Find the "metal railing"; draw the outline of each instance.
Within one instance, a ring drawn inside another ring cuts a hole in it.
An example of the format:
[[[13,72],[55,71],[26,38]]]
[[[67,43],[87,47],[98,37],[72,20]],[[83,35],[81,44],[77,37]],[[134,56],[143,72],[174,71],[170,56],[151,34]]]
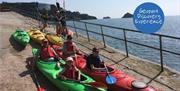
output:
[[[140,33],[144,34],[142,32],[135,30],[122,28],[111,26],[99,24],[87,22],[85,21],[77,21],[73,20],[72,23],[73,21],[73,26],[71,25],[67,25],[67,26],[75,29],[76,37],[78,37],[78,33],[77,29],[81,30],[86,32],[87,38],[87,39],[90,43],[90,39],[91,40],[89,36],[90,36],[89,33],[91,33],[99,35],[102,37],[102,41],[105,48],[107,46],[106,44],[105,37],[107,37],[118,40],[124,41],[126,53],[126,57],[129,57],[128,46],[127,42],[128,43],[130,43],[146,47],[154,49],[159,51],[160,55],[158,56],[160,56],[160,60],[161,70],[160,72],[163,72],[164,68],[163,63],[163,52],[172,53],[170,54],[179,55],[180,57],[180,53],[174,52],[169,50],[163,49],[162,44],[162,38],[167,38],[180,40],[180,38],[172,36],[165,35],[159,34],[152,34],[150,35],[157,36],[159,39],[159,48],[152,46],[136,42],[132,41],[127,39],[127,34],[125,33],[129,31],[134,32]],[[124,38],[120,38],[105,34],[104,35],[103,28],[104,27],[115,29],[122,30],[123,32]],[[100,33],[98,32],[93,31],[88,29],[87,24],[90,25],[92,25],[99,26],[101,31]],[[77,27],[75,22],[84,23],[85,27],[85,29],[83,28]]]

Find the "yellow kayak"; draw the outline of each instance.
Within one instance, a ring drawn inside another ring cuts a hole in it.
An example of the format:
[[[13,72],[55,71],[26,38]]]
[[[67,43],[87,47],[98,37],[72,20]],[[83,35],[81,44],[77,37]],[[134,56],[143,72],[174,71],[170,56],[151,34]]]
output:
[[[46,36],[50,43],[61,46],[63,45],[63,38],[60,37],[56,35],[52,34],[47,34]]]
[[[39,30],[37,29],[30,29],[30,31],[28,33],[31,39],[36,42],[41,44],[43,42],[41,41],[45,39],[45,34]]]

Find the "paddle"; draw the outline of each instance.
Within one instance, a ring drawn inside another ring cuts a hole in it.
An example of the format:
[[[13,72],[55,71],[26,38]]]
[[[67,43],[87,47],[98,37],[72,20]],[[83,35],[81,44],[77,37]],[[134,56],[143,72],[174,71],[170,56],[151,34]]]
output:
[[[57,9],[60,10],[60,5],[57,1],[56,3]]]
[[[33,70],[33,74],[37,88],[38,91],[45,91],[45,89],[41,87],[37,79],[35,72]]]
[[[63,62],[62,60],[61,62],[62,58],[60,58],[58,54],[57,54],[55,50],[51,45],[51,49],[55,55],[58,59],[59,60],[61,60],[60,61],[64,66],[65,64],[64,60]]]
[[[37,77],[33,69],[32,70],[32,71],[35,83],[38,91],[45,91],[45,89],[41,87],[37,79]],[[36,57],[37,49],[34,49],[33,47],[32,51],[34,58],[33,62],[34,61],[35,63],[36,59],[35,61]]]
[[[106,70],[107,75],[106,78],[106,83],[109,84],[115,84],[117,79],[113,76],[109,74],[109,72],[106,65],[104,63],[104,66]]]

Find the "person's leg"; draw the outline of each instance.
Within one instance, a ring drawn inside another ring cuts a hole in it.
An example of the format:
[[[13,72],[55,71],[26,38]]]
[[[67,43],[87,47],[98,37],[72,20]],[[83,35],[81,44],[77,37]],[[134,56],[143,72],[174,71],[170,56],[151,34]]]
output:
[[[59,33],[59,25],[60,24],[56,23],[56,34],[58,37]]]
[[[44,23],[42,28],[39,30],[43,32],[43,30],[47,27],[47,23]]]

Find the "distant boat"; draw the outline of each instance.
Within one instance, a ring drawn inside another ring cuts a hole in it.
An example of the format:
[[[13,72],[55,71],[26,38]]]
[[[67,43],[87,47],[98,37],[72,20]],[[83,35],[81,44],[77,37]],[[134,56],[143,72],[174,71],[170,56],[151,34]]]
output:
[[[104,17],[102,18],[104,19],[110,19],[110,17],[108,16]]]

